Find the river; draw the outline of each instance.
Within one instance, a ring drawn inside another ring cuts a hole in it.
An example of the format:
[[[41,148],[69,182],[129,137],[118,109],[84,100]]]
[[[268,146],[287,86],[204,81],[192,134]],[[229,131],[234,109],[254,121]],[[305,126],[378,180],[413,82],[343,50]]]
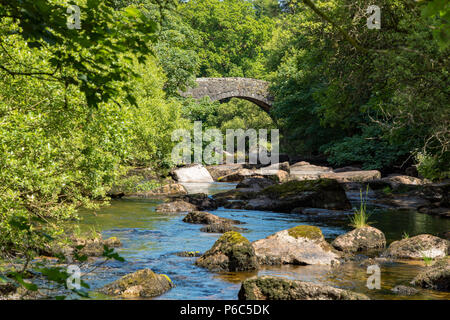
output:
[[[419,295],[408,297],[398,296],[390,291],[395,285],[406,284],[425,267],[423,262],[396,262],[381,267],[381,290],[369,290],[366,286],[367,277],[366,270],[357,263],[348,263],[334,272],[327,266],[288,266],[264,268],[256,272],[213,273],[194,265],[195,258],[178,257],[175,253],[183,251],[198,251],[202,253],[209,249],[220,235],[200,232],[201,225],[188,224],[181,221],[186,214],[177,214],[155,213],[155,207],[162,201],[152,200],[113,200],[111,205],[94,212],[86,210],[79,213],[82,219],[80,225],[82,230],[96,230],[101,232],[104,238],[115,236],[121,240],[123,247],[117,250],[121,256],[125,258],[125,262],[111,261],[84,279],[91,285],[93,298],[107,299],[108,297],[95,293],[96,289],[125,275],[147,267],[158,273],[167,274],[175,284],[174,288],[156,299],[236,299],[242,280],[257,275],[273,275],[331,285],[363,293],[374,299],[450,299],[450,293],[422,290]],[[316,210],[307,215],[228,209],[220,208],[210,212],[222,217],[235,219],[245,222],[243,235],[251,241],[264,238],[278,231],[302,224],[315,225],[320,227],[326,239],[331,240],[337,236],[350,230],[346,213],[340,214],[324,210]],[[400,239],[405,232],[411,236],[424,233],[436,234],[450,230],[450,220],[413,212],[399,211],[372,207],[371,224],[385,233],[388,243]],[[219,183],[205,185],[186,185],[189,192],[205,192],[212,194],[234,188],[235,184]],[[357,198],[349,193],[350,199],[357,205]]]

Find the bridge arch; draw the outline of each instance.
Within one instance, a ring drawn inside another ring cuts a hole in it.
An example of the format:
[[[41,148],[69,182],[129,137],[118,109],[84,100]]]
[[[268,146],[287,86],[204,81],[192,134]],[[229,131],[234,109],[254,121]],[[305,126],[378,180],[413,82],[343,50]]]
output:
[[[247,100],[253,102],[265,111],[269,113],[274,99],[270,96],[268,88],[270,84],[266,81],[248,78],[238,78],[196,78],[197,87],[187,89],[186,92],[181,93],[182,96],[187,97],[191,96],[195,99],[199,99],[206,96],[210,97],[211,101],[222,101],[231,98],[238,98]]]

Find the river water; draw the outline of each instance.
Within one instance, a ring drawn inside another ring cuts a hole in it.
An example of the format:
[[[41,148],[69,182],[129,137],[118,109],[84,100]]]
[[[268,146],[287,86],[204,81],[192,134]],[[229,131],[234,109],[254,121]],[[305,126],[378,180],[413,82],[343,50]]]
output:
[[[264,268],[256,272],[212,273],[194,265],[195,258],[178,257],[175,253],[183,251],[198,251],[202,253],[209,249],[220,235],[200,232],[201,225],[188,224],[181,221],[186,214],[177,214],[155,213],[155,207],[162,201],[140,200],[115,200],[107,207],[95,212],[85,210],[80,213],[82,230],[94,230],[101,231],[104,238],[114,236],[122,240],[123,246],[117,250],[121,256],[125,258],[125,262],[111,261],[85,278],[93,290],[92,296],[99,299],[109,298],[93,292],[98,288],[127,274],[147,267],[158,273],[167,274],[175,284],[174,288],[156,299],[236,299],[242,280],[257,275],[271,275],[331,285],[363,293],[374,299],[450,299],[450,293],[421,290],[419,295],[408,297],[400,297],[389,290],[399,284],[407,285],[411,279],[425,267],[422,261],[412,262],[392,263],[381,267],[381,290],[369,290],[366,286],[367,277],[366,268],[356,263],[350,263],[336,270],[323,266],[288,266]],[[337,236],[350,230],[347,213],[339,213],[322,210],[313,210],[307,215],[228,209],[220,208],[210,213],[245,222],[243,235],[251,241],[264,238],[276,232],[302,224],[315,225],[320,227],[326,239],[331,240]],[[450,221],[420,213],[371,208],[373,225],[383,231],[386,235],[388,243],[402,238],[404,231],[411,236],[424,233],[436,234],[450,230]],[[186,185],[189,192],[205,192],[212,194],[233,188],[235,184],[214,183],[207,185]],[[354,195],[350,194],[350,199],[355,199]]]

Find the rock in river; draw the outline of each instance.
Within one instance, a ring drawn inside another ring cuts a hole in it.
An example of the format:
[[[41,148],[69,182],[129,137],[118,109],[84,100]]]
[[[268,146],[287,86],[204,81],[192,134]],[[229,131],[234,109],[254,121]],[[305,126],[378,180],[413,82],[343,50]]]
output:
[[[329,179],[333,179],[337,181],[342,183],[357,182],[366,182],[382,178],[381,177],[381,173],[376,170],[371,170],[367,171],[354,171],[334,173],[334,172],[320,174],[320,178]]]
[[[175,180],[179,182],[183,182],[208,183],[213,182],[213,178],[206,168],[201,165],[195,164],[197,165],[188,166],[177,169],[173,171],[173,175]]]
[[[262,277],[252,278],[244,281],[238,294],[239,300],[369,300],[368,296],[346,290],[335,288],[334,287],[296,280],[291,280],[275,277],[264,276]]]
[[[444,291],[450,291],[450,258],[446,258],[439,261],[418,275],[413,279],[412,284],[418,286],[429,289]]]
[[[100,291],[105,294],[114,296],[118,296],[126,298],[140,297],[145,298],[155,297],[164,293],[173,287],[173,284],[169,277],[165,275],[155,274],[151,269],[143,269],[123,277],[103,287]]]
[[[209,269],[211,271],[240,271],[253,270],[257,269],[257,262],[254,249],[248,240],[237,232],[231,231],[224,234],[216,241],[211,249],[206,252],[196,261],[196,265]]]
[[[274,180],[260,176],[256,176],[256,177],[247,178],[240,182],[236,187],[236,189],[244,189],[248,191],[259,191],[265,188],[273,185],[277,183]]]
[[[264,239],[253,242],[253,246],[259,263],[265,265],[279,265],[286,264],[309,265],[319,264],[320,265],[326,265],[339,264],[338,260],[339,256],[325,240],[319,227],[311,226],[301,225],[290,229],[278,232]]]
[[[234,224],[241,224],[240,221],[219,217],[207,212],[203,212],[195,211],[188,214],[183,220],[183,222],[197,224],[206,224],[208,225],[199,229],[203,232],[214,233],[224,233],[230,231],[241,231],[245,230],[234,226]]]
[[[407,286],[402,285],[398,285],[391,289],[391,291],[399,295],[404,296],[409,296],[418,294],[419,291],[417,289]]]
[[[156,208],[156,212],[165,213],[186,212],[190,212],[198,210],[196,205],[190,203],[185,201],[179,200],[171,202],[159,204]]]
[[[187,193],[186,189],[183,185],[174,183],[170,184],[168,184],[160,187],[151,191],[145,192],[139,192],[128,194],[126,194],[123,198],[135,199],[144,198],[158,198],[171,196],[175,196],[186,195]]]
[[[397,259],[423,259],[424,257],[433,259],[445,257],[448,253],[448,248],[449,244],[448,240],[442,239],[428,234],[425,234],[393,242],[382,256]]]
[[[272,211],[281,212],[290,212],[296,208],[319,208],[337,210],[342,210],[351,209],[350,203],[342,186],[337,182],[333,180],[323,179],[318,180],[291,181],[281,184],[270,186],[255,194],[249,193],[247,194],[253,198],[246,203],[245,209],[252,210]]]
[[[185,218],[184,216],[183,222],[197,224],[207,224],[222,223],[241,224],[241,222],[240,221],[223,218],[207,212],[193,211],[195,212],[190,212]]]
[[[385,236],[383,232],[375,228],[369,226],[365,226],[367,227],[358,228],[351,231],[345,234],[338,236],[332,243],[333,247],[341,251],[351,252],[364,251],[374,249],[380,249],[384,248],[386,244],[386,240]]]

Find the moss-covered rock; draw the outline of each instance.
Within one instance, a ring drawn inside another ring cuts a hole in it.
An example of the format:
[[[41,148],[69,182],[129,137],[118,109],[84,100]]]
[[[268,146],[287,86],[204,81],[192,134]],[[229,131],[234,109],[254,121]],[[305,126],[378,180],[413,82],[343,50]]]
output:
[[[244,281],[238,294],[238,298],[241,300],[370,300],[367,296],[357,293],[324,285],[314,284],[309,282],[288,280],[282,278],[265,276],[249,279]]]
[[[416,276],[411,283],[416,286],[424,288],[450,292],[450,259],[448,257],[437,262],[433,265],[421,273]]]
[[[300,193],[309,191],[332,190],[340,190],[340,185],[336,181],[327,179],[319,179],[317,180],[293,181],[289,181],[285,183],[276,185],[270,186],[264,189],[261,193],[266,195],[274,199],[284,198],[294,196]]]
[[[65,241],[61,242],[56,241],[44,251],[40,252],[41,255],[46,256],[52,257],[63,256],[71,260],[75,255],[81,256],[94,257],[101,257],[104,252],[104,246],[107,246],[109,248],[117,248],[122,246],[121,240],[116,237],[111,237],[107,239],[103,239],[101,234],[100,233],[87,236],[70,236],[69,242]]]
[[[264,239],[253,242],[252,245],[255,251],[259,264],[266,265],[281,265],[285,264],[308,265],[312,265],[316,264],[323,265],[329,265],[338,264],[339,254],[333,250],[331,246],[326,242],[319,227],[301,225],[290,229],[278,232]]]
[[[206,252],[196,261],[196,265],[207,268],[212,271],[240,271],[253,270],[257,269],[257,262],[254,249],[249,241],[239,233],[234,231],[230,231],[225,233],[216,241],[211,249]]]
[[[156,188],[150,191],[143,191],[130,193],[126,193],[123,197],[125,199],[138,199],[155,198],[179,196],[187,194],[187,190],[183,185],[175,183],[165,185]]]
[[[270,186],[257,193],[251,200],[247,202],[245,208],[248,209],[268,211],[290,212],[295,208],[319,208],[341,210],[350,209],[351,205],[346,195],[344,188],[337,182],[333,180],[323,179],[317,180],[291,181],[276,185]]]
[[[338,236],[332,243],[333,247],[339,250],[349,252],[354,252],[371,250],[376,249],[381,249],[385,248],[386,244],[386,240],[385,236],[383,232],[375,228],[369,226],[365,226],[367,227],[358,228],[351,231],[345,234]]]
[[[289,229],[288,230],[288,234],[292,237],[296,239],[301,238],[305,238],[313,240],[323,239],[323,235],[319,227],[313,226],[304,225],[300,225]]]
[[[113,296],[117,296],[125,298],[135,298],[140,297],[147,298],[159,296],[169,290],[174,286],[168,275],[156,274],[151,269],[143,269],[123,277],[107,285],[101,289],[99,291],[105,294]]]

